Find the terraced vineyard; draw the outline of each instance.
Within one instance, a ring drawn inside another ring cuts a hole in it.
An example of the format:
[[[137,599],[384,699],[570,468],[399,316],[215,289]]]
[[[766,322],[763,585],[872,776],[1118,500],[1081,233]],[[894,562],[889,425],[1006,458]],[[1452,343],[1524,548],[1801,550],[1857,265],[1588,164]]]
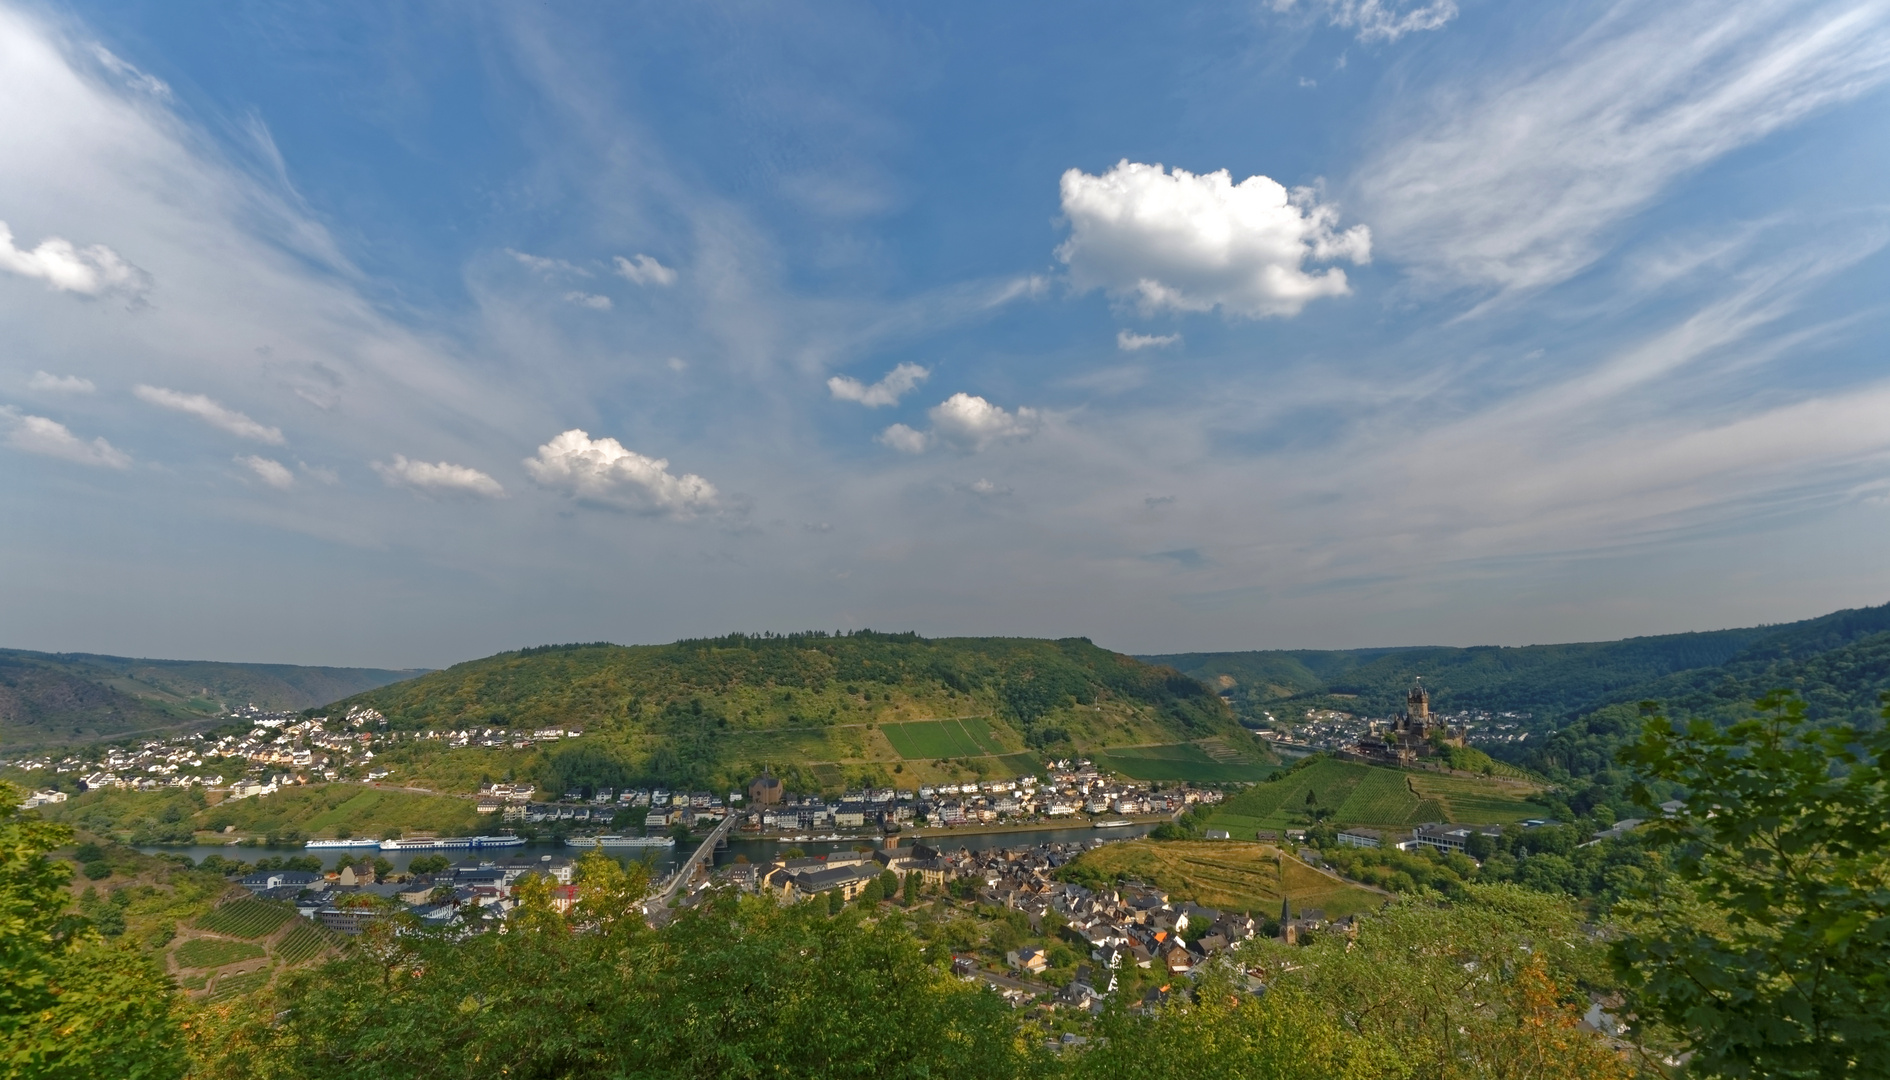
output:
[[[284,963],[293,966],[314,958],[334,946],[337,940],[335,935],[320,925],[312,922],[302,922],[288,932],[275,946],[276,958]]]
[[[1522,784],[1496,784],[1464,778],[1425,773],[1413,773],[1408,776],[1410,785],[1419,795],[1442,804],[1447,812],[1443,820],[1472,823],[1505,824],[1548,815],[1548,808],[1525,800],[1530,787]]]
[[[1233,783],[1258,781],[1277,771],[1278,767],[1258,762],[1219,739],[1187,743],[1115,748],[1095,752],[1092,756],[1099,766],[1140,780],[1182,780],[1197,783]]]
[[[1255,915],[1277,917],[1283,895],[1297,912],[1320,910],[1331,919],[1378,908],[1388,899],[1384,894],[1333,878],[1270,845],[1209,841],[1158,842],[1137,840],[1108,844],[1079,856],[1067,869],[1067,879],[1095,883],[1134,879],[1157,885],[1177,897],[1222,910],[1245,911]]]
[[[214,933],[249,939],[264,937],[273,932],[294,915],[294,909],[283,905],[247,898],[222,905],[200,917],[196,924],[199,928]]]
[[[337,936],[320,925],[298,917],[290,906],[245,897],[222,905],[201,916],[168,951],[169,967],[180,988],[214,1002],[245,994],[267,984],[277,971],[318,960],[338,944]]]
[[[183,943],[175,950],[174,955],[181,966],[195,968],[215,968],[263,957],[266,953],[262,946],[246,942],[215,938],[194,938]]]
[[[273,973],[267,969],[259,971],[229,975],[219,975],[209,989],[208,1000],[212,1002],[222,1001],[249,993],[261,988],[268,983]]]
[[[1235,837],[1251,837],[1257,829],[1275,830],[1308,822],[1312,810],[1330,810],[1330,820],[1343,826],[1403,827],[1430,821],[1500,824],[1546,815],[1547,809],[1526,799],[1528,788],[1514,783],[1445,776],[1324,759],[1243,791],[1220,805],[1211,816],[1210,827],[1227,829]]]
[[[883,724],[881,728],[897,752],[908,760],[999,755],[1005,750],[984,718],[965,718]]]

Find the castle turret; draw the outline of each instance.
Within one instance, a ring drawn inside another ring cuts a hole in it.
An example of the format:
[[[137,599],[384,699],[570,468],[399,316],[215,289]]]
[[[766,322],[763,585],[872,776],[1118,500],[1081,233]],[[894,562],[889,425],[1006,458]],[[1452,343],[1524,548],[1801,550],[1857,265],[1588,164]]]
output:
[[[1414,684],[1407,694],[1407,704],[1406,713],[1411,721],[1418,724],[1427,724],[1429,720],[1429,700],[1427,691],[1419,684]]]

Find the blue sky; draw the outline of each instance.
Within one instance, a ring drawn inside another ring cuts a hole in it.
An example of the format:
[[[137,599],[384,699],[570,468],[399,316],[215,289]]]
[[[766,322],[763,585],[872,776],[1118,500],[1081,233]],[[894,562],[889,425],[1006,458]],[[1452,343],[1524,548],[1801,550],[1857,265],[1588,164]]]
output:
[[[341,4],[239,9],[181,2],[0,3],[0,515],[0,641],[13,647],[312,663],[435,665],[546,640],[649,642],[732,630],[875,627],[943,634],[1085,635],[1123,651],[1567,641],[1777,621],[1885,600],[1890,588],[1890,356],[1884,349],[1890,279],[1890,5],[1882,0],[1503,4],[1464,0],[1267,0],[1241,5]]]

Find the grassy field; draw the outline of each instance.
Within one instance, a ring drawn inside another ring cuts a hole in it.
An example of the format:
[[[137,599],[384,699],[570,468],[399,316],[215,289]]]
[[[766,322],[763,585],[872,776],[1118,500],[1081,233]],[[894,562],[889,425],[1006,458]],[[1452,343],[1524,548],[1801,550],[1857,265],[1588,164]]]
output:
[[[901,757],[910,760],[999,755],[1005,749],[994,736],[987,722],[981,718],[965,718],[883,724],[881,729]]]
[[[1277,829],[1306,823],[1310,810],[1332,810],[1330,820],[1342,826],[1401,827],[1429,821],[1500,824],[1546,815],[1547,809],[1526,799],[1526,786],[1497,781],[1454,777],[1371,766],[1327,759],[1285,774],[1233,796],[1215,810],[1209,827],[1223,828],[1238,836],[1250,836],[1258,829]]]
[[[235,937],[253,939],[268,936],[295,914],[293,909],[285,905],[245,898],[220,906],[197,919],[197,926],[202,929]]]
[[[245,942],[211,938],[195,938],[185,942],[176,948],[174,954],[180,966],[195,968],[214,968],[262,957],[266,954],[262,946]]]
[[[1331,919],[1378,908],[1388,899],[1383,894],[1327,876],[1271,845],[1214,841],[1161,842],[1136,840],[1108,844],[1079,856],[1070,875],[1078,879],[1137,880],[1160,887],[1178,899],[1186,899],[1221,910],[1247,911],[1255,916],[1278,917],[1282,896],[1290,902],[1295,913],[1318,910]]]
[[[1278,767],[1251,760],[1218,742],[1212,747],[1191,743],[1116,748],[1094,752],[1093,757],[1099,766],[1140,780],[1181,780],[1198,783],[1257,782],[1277,771]]]

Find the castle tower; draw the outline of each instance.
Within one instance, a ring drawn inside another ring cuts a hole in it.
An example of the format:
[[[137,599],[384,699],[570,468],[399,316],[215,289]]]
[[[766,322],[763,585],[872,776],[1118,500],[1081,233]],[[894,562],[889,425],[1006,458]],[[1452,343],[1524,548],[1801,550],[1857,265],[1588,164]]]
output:
[[[1407,695],[1407,715],[1414,724],[1425,725],[1429,724],[1429,701],[1427,692],[1420,683],[1415,683]]]

